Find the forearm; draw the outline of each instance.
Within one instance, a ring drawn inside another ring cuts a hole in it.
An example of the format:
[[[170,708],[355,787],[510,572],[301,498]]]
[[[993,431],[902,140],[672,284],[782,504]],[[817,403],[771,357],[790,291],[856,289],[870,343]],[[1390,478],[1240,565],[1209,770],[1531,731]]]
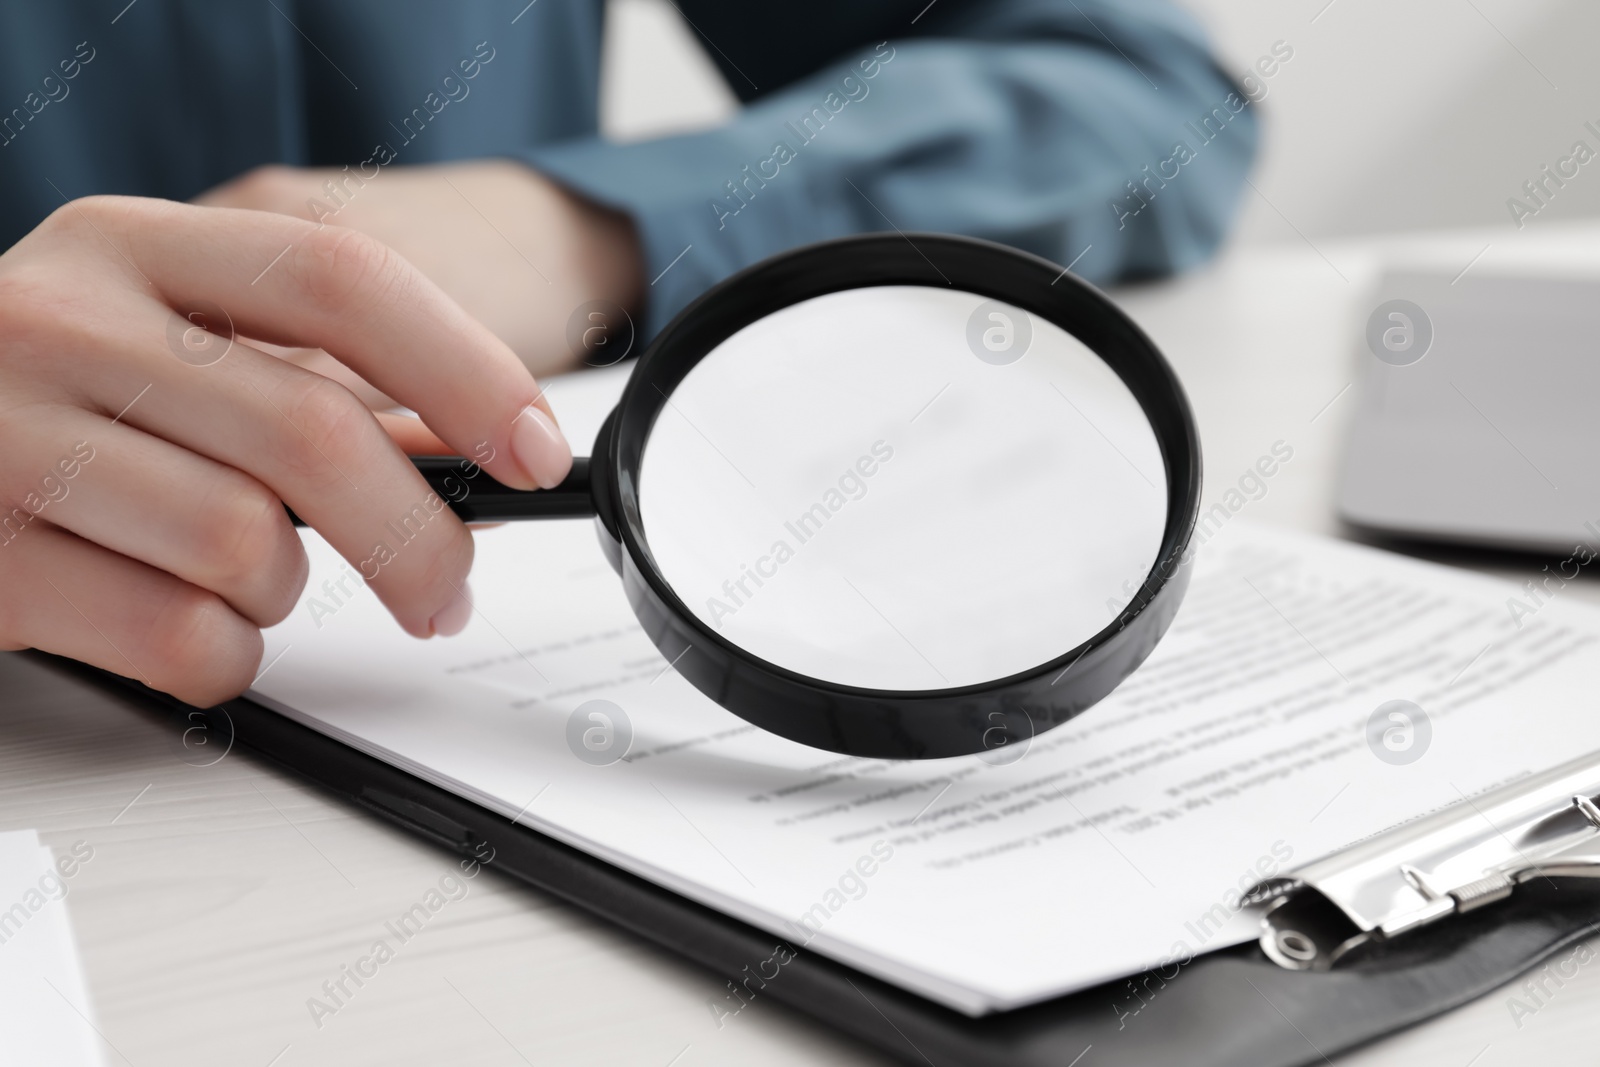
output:
[[[567,321],[578,307],[600,299],[636,311],[642,300],[644,269],[632,221],[626,215],[600,206],[553,183],[523,163],[504,160],[479,160],[450,164],[391,168],[359,183],[338,171],[273,167],[256,170],[201,197],[199,203],[272,211],[364,232],[387,243],[506,343],[536,375],[569,369],[581,361],[567,341]],[[308,366],[346,381],[350,375],[325,357],[310,353]]]
[[[1216,68],[1190,24],[1164,6],[1149,7],[1140,18],[1092,1],[1021,4],[1002,2],[950,6],[950,18],[927,38],[902,38],[868,46],[779,91],[757,96],[732,122],[712,131],[626,146],[590,140],[529,151],[526,158],[557,180],[628,213],[635,222],[649,277],[647,322],[652,330],[701,290],[733,271],[794,244],[866,230],[942,230],[992,238],[1056,259],[1097,282],[1190,267],[1215,249],[1231,217],[1256,140],[1255,115],[1230,80]]]

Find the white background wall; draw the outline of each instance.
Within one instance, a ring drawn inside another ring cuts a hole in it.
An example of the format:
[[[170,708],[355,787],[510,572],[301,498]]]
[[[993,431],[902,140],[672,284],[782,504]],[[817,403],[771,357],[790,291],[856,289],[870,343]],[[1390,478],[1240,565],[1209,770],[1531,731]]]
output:
[[[1294,57],[1270,80],[1263,106],[1268,133],[1237,236],[1242,242],[1293,241],[1369,233],[1462,226],[1503,227],[1508,236],[1517,233],[1505,201],[1582,137],[1600,152],[1600,140],[1582,128],[1587,119],[1600,125],[1600,4],[1593,0],[1332,0],[1185,0],[1209,26],[1224,64],[1240,74],[1279,39],[1294,47]],[[612,0],[602,101],[605,129],[615,137],[637,137],[719,121],[737,105],[697,39],[666,0]],[[1600,214],[1599,159],[1557,193],[1550,206],[1526,224],[1531,231],[1555,219]]]

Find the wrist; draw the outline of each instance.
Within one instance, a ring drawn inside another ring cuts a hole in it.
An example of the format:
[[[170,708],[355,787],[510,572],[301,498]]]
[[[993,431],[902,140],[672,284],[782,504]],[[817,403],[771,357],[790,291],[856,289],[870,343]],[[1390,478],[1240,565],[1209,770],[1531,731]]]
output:
[[[574,264],[588,289],[599,298],[613,301],[635,316],[642,307],[645,289],[643,252],[633,220],[627,214],[605,207],[557,185],[560,194],[568,201],[569,209],[580,222],[581,237],[574,251]]]

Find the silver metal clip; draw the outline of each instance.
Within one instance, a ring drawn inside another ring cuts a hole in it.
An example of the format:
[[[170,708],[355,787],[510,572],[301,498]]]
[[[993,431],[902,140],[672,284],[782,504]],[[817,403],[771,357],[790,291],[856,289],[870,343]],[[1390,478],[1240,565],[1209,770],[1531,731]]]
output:
[[[1245,900],[1269,905],[1262,921],[1261,946],[1270,959],[1290,970],[1326,970],[1361,945],[1388,940],[1423,926],[1507,899],[1519,884],[1540,877],[1600,877],[1600,753],[1592,753],[1543,773],[1508,784],[1397,826],[1253,887]]]

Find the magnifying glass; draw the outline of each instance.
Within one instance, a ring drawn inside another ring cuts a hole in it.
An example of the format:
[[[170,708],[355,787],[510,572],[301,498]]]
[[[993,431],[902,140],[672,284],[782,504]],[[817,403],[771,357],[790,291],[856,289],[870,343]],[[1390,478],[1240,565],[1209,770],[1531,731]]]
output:
[[[555,490],[514,491],[480,474],[464,495],[460,457],[422,457],[415,462],[437,493],[466,521],[591,517],[647,636],[688,682],[743,720],[803,744],[860,757],[915,759],[982,753],[993,763],[1017,760],[1035,737],[1100,701],[1144,660],[1171,623],[1189,579],[1187,547],[1200,504],[1200,452],[1194,418],[1174,373],[1151,341],[1101,293],[1050,262],[1001,245],[942,234],[856,236],[787,252],[730,277],[691,304],[649,344],[587,458]]]

